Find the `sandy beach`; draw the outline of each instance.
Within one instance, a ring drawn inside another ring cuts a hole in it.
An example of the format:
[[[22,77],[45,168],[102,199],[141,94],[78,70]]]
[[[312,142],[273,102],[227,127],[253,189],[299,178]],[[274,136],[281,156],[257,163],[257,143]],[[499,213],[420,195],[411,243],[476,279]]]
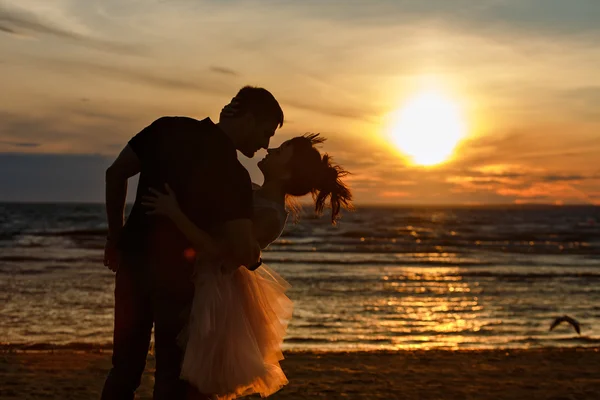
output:
[[[283,400],[317,398],[334,399],[551,399],[598,399],[600,391],[600,348],[549,349],[515,350],[445,351],[440,350],[422,351],[331,353],[299,352],[287,353],[283,366],[291,383],[270,398]],[[92,351],[56,350],[52,351],[3,351],[0,355],[0,396],[3,400],[14,399],[97,399],[110,363],[110,351]],[[139,399],[150,399],[154,372],[154,358],[150,356],[138,395]]]

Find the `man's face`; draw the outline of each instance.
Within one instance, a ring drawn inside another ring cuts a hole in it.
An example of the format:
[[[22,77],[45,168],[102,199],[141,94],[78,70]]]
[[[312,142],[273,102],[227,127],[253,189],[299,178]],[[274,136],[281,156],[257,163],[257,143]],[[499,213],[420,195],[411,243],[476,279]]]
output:
[[[262,122],[258,121],[249,122],[245,141],[239,150],[247,157],[252,158],[256,152],[261,149],[268,149],[270,140],[273,137],[278,126],[278,123],[273,121],[266,121]]]

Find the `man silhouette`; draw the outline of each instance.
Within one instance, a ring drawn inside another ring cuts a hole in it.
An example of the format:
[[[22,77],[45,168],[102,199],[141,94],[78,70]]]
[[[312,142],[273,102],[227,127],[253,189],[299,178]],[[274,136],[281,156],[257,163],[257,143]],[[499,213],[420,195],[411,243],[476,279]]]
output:
[[[268,147],[270,139],[283,123],[283,111],[272,94],[265,89],[246,86],[235,96],[237,112],[232,117],[222,112],[217,125],[208,118],[201,121],[185,117],[161,117],[134,136],[106,172],[106,203],[109,231],[105,249],[104,264],[116,272],[114,338],[112,366],[103,388],[102,399],[133,399],[144,369],[152,330],[154,324],[156,366],[154,399],[183,399],[189,385],[179,377],[184,350],[176,339],[186,324],[194,290],[191,278],[194,256],[188,241],[167,218],[148,215],[141,204],[142,198],[152,188],[162,188],[167,184],[176,192],[182,210],[199,227],[207,232],[219,232],[223,251],[232,262],[252,268],[259,260],[261,250],[252,234],[252,188],[249,174],[237,159],[237,149],[249,158],[259,149]],[[125,225],[123,218],[128,179],[138,173],[140,177],[134,205]]]

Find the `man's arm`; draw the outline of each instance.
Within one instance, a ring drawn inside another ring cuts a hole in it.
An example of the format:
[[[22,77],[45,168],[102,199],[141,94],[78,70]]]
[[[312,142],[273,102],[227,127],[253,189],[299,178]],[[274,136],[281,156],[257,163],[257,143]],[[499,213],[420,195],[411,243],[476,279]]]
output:
[[[127,145],[121,152],[117,158],[106,171],[105,180],[105,198],[108,223],[108,235],[105,253],[104,264],[114,271],[118,269],[118,256],[116,248],[116,243],[118,242],[124,222],[124,211],[127,192],[127,179],[133,176],[140,172],[141,164],[135,152]]]

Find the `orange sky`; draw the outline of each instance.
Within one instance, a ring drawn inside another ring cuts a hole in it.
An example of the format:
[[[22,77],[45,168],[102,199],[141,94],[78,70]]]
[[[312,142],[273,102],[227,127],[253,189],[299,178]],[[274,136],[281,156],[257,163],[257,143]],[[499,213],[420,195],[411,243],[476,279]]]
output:
[[[358,203],[464,204],[541,202],[546,203],[600,203],[600,47],[600,2],[580,0],[400,1],[312,1],[275,1],[119,0],[98,1],[54,0],[0,0],[0,61],[2,94],[0,102],[0,157],[24,157],[16,165],[26,165],[30,153],[53,154],[52,161],[69,154],[93,157],[101,154],[109,163],[131,136],[160,115],[217,116],[221,107],[246,83],[270,89],[283,105],[287,122],[271,144],[276,145],[293,136],[307,132],[320,132],[329,139],[322,148],[353,173],[351,183]],[[467,129],[466,137],[457,147],[450,161],[431,168],[412,166],[391,141],[386,118],[426,87],[441,91],[461,109]],[[262,180],[254,164],[264,155],[259,153],[254,160],[243,160],[258,183]],[[9,189],[20,176],[18,167],[0,180]],[[34,191],[22,199],[36,199]]]

